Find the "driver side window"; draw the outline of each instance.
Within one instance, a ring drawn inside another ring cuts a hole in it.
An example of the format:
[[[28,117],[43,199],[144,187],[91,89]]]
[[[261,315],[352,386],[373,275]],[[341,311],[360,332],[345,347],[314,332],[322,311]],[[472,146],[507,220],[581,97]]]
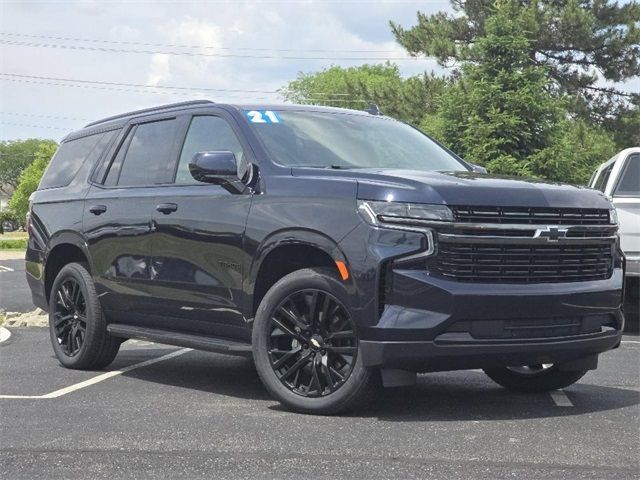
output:
[[[234,153],[238,164],[238,173],[241,178],[247,170],[246,162],[241,144],[231,127],[223,118],[214,116],[194,116],[191,121],[185,140],[180,157],[175,180],[175,184],[199,184],[191,175],[188,166],[197,152],[229,150]]]

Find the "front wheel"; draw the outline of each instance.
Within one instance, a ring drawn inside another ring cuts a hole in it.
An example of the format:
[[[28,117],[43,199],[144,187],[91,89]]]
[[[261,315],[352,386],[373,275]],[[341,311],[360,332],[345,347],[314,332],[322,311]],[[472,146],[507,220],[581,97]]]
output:
[[[563,388],[573,384],[579,380],[586,374],[588,370],[568,371],[560,370],[557,365],[551,364],[539,364],[535,365],[485,369],[484,372],[495,382],[504,387],[514,391],[531,393],[542,392],[546,392]]]
[[[260,378],[271,395],[286,406],[296,411],[315,414],[335,414],[366,403],[373,398],[376,372],[363,366],[359,348],[359,341],[357,329],[348,306],[348,295],[344,286],[328,269],[304,269],[292,273],[282,278],[267,292],[258,309],[253,328],[253,355]]]

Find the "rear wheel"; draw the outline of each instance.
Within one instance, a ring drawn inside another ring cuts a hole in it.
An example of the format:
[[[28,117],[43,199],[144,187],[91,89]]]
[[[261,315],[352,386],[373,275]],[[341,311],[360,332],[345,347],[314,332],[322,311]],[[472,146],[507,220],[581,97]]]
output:
[[[546,392],[566,387],[578,381],[586,374],[588,370],[568,371],[560,370],[557,365],[551,364],[537,364],[535,365],[485,369],[485,373],[494,381],[504,387],[514,391],[534,393],[537,392]]]
[[[73,369],[99,369],[107,366],[114,360],[122,341],[109,335],[106,329],[106,324],[91,276],[84,265],[77,263],[70,263],[61,269],[52,285],[49,304],[49,325],[51,341],[57,358],[63,366]]]
[[[356,326],[347,305],[347,294],[343,285],[326,269],[305,269],[291,273],[280,280],[267,292],[258,309],[253,330],[253,351],[257,370],[267,390],[278,400],[291,409],[305,413],[326,414],[337,413],[367,402],[372,398],[376,372],[363,366],[359,352],[359,341]]]

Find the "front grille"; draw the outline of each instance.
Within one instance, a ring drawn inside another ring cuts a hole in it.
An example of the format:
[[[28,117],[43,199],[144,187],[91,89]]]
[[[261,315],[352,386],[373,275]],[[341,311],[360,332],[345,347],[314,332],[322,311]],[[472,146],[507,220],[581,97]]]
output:
[[[520,207],[466,206],[451,206],[456,222],[472,223],[519,224],[548,225],[605,225],[610,223],[609,210],[605,209],[559,208]]]
[[[608,243],[604,244],[565,244],[543,245],[519,244],[501,244],[440,242],[437,254],[428,260],[428,268],[431,273],[459,281],[474,282],[516,283],[569,282],[607,279],[612,275],[613,260],[612,245]]]

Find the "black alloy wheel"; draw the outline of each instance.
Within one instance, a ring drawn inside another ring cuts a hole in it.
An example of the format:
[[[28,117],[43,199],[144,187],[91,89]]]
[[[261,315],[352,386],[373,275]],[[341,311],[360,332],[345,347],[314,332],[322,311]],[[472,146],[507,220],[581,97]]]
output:
[[[279,379],[289,390],[304,397],[321,397],[332,394],[342,386],[349,377],[354,367],[358,351],[358,341],[354,324],[347,310],[336,297],[327,292],[316,289],[305,289],[293,293],[280,302],[272,314],[269,327],[269,358],[271,366]]]
[[[112,337],[107,330],[106,318],[103,313],[93,280],[86,264],[73,262],[63,266],[54,279],[49,297],[49,330],[54,353],[61,364],[67,368],[87,370],[101,369],[110,364],[117,354],[123,339]]]
[[[53,313],[53,326],[56,338],[65,355],[72,357],[78,354],[84,342],[87,328],[87,320],[86,301],[80,285],[74,278],[66,278],[58,287],[55,293],[55,309]]]

